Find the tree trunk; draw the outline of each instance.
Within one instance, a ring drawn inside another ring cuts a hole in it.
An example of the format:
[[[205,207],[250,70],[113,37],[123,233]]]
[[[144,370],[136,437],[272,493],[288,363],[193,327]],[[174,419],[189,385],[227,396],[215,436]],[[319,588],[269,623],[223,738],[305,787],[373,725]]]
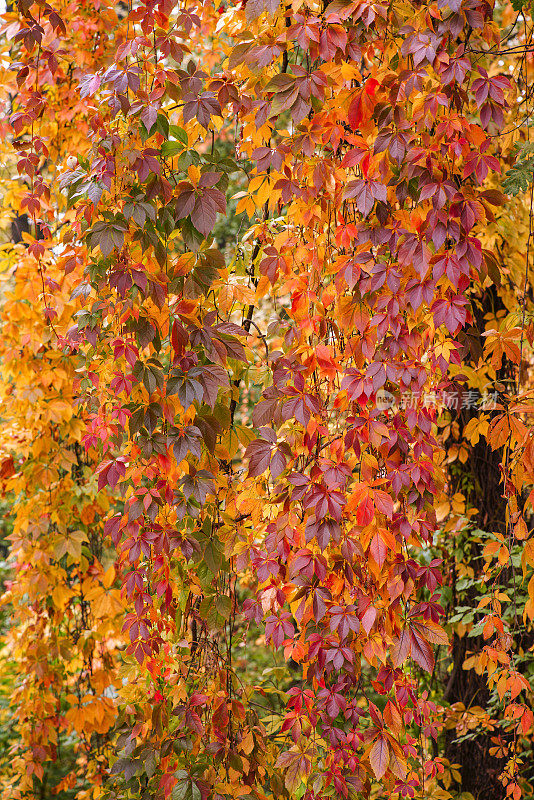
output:
[[[500,468],[502,453],[493,451],[482,437],[477,444],[471,447],[469,457],[464,465],[458,460],[454,463],[449,475],[450,496],[459,491],[465,495],[467,508],[478,508],[478,513],[471,519],[480,530],[505,532],[505,501],[503,496]],[[453,730],[446,733],[445,757],[452,763],[459,764],[462,778],[462,792],[470,792],[476,800],[504,800],[507,793],[498,778],[504,766],[503,760],[489,755],[492,732],[482,733],[471,739],[458,740],[457,732]],[[459,702],[467,708],[477,706],[486,709],[490,696],[485,674],[479,675],[473,670],[464,670],[463,665],[467,652],[478,653],[485,645],[482,637],[460,637],[454,633],[452,652],[453,665],[444,692],[444,700],[451,704]],[[486,290],[474,312],[475,317],[470,336],[472,353],[482,349],[484,326],[484,314],[504,307],[495,287]],[[478,409],[461,408],[456,419],[462,432],[472,417],[480,413]],[[482,547],[472,544],[475,557],[470,565],[477,575],[482,569]],[[477,601],[473,590],[462,596],[461,605],[475,605]],[[505,380],[509,371],[508,365],[504,361],[497,379]],[[453,585],[454,601],[456,606],[456,587]]]

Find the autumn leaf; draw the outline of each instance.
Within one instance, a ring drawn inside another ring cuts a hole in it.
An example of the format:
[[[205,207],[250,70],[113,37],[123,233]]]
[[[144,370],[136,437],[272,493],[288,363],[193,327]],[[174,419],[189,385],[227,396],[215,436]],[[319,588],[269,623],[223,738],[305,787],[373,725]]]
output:
[[[369,752],[369,760],[376,778],[380,779],[385,773],[388,766],[390,755],[389,745],[384,737],[380,736],[373,744]]]

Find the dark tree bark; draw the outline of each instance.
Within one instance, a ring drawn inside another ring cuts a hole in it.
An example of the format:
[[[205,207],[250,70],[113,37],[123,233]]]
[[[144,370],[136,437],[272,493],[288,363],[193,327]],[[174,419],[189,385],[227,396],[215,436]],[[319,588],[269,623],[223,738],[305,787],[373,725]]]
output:
[[[491,449],[483,438],[471,448],[466,464],[455,461],[449,474],[449,495],[459,492],[465,495],[467,508],[477,508],[477,514],[471,519],[480,530],[506,532],[505,513],[506,503],[503,493],[500,468],[502,453]],[[470,792],[476,800],[504,800],[506,793],[498,778],[505,763],[489,754],[492,732],[484,732],[471,739],[459,741],[456,730],[446,732],[445,756],[449,761],[460,765],[463,792]],[[490,696],[485,674],[479,675],[473,670],[464,670],[462,666],[468,652],[475,653],[483,649],[484,641],[482,637],[466,638],[454,634],[452,646],[452,669],[444,689],[444,700],[451,704],[460,702],[467,708],[474,706],[487,707]],[[475,308],[473,326],[464,336],[470,351],[465,358],[466,363],[477,360],[482,351],[485,314],[504,308],[496,287],[492,287],[485,291]],[[461,408],[456,419],[461,433],[471,419],[481,412],[475,408]],[[482,571],[482,547],[472,543],[473,559],[470,564],[476,575]],[[509,365],[504,362],[497,377],[501,382],[511,377]],[[476,605],[475,591],[462,596],[461,605]],[[452,563],[454,602],[456,606],[456,568]]]
[[[28,217],[25,213],[21,215],[18,215],[12,218],[11,225],[11,239],[14,244],[19,244],[22,240],[22,234],[25,233],[30,234],[30,226]]]

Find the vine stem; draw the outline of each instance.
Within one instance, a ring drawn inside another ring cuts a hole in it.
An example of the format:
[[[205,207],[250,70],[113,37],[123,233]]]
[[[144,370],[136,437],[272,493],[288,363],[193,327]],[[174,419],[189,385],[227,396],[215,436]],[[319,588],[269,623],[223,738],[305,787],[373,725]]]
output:
[[[525,267],[523,288],[522,297],[522,308],[521,331],[519,353],[519,365],[516,389],[516,393],[518,396],[522,383],[522,360],[524,341],[526,314],[526,306],[528,279],[528,274],[531,242],[534,231],[533,221],[534,217],[534,173],[533,173],[530,190],[529,223],[529,232],[527,242],[525,258]]]

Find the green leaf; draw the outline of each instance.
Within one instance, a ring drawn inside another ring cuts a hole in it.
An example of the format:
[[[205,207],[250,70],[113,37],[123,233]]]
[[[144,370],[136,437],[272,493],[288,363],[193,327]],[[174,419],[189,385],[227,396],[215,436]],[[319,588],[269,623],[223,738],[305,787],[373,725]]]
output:
[[[503,190],[509,195],[515,196],[527,190],[533,178],[534,168],[534,145],[528,142],[516,145],[517,157],[516,162],[506,174],[503,181]]]
[[[169,158],[182,153],[184,150],[184,144],[179,141],[174,141],[170,140],[163,143],[161,149],[161,153],[164,158]]]
[[[215,602],[216,609],[220,616],[227,620],[231,617],[231,598],[226,595],[217,595]]]
[[[150,779],[155,773],[157,765],[156,756],[155,751],[150,751],[147,756],[145,760],[145,771]]]
[[[129,425],[130,435],[132,436],[139,432],[139,431],[143,425],[145,411],[143,407],[136,409],[132,414],[129,419]]]
[[[168,119],[164,114],[158,113],[156,121],[156,130],[163,136],[168,139],[169,135],[170,128]]]
[[[172,790],[171,795],[171,800],[185,800],[190,791],[191,785],[189,776],[185,773],[186,777],[180,777],[175,785]],[[184,772],[180,771],[174,775],[177,776]]]
[[[199,608],[199,612],[201,616],[207,623],[210,628],[214,630],[219,630],[223,628],[225,620],[218,612],[213,597],[205,597],[202,601]]]
[[[222,566],[223,560],[223,556],[221,544],[218,540],[210,540],[207,545],[204,551],[204,561],[213,574],[217,574]]]
[[[172,136],[176,139],[180,141],[187,147],[188,145],[188,136],[185,130],[178,126],[174,125],[170,125],[169,131]]]

